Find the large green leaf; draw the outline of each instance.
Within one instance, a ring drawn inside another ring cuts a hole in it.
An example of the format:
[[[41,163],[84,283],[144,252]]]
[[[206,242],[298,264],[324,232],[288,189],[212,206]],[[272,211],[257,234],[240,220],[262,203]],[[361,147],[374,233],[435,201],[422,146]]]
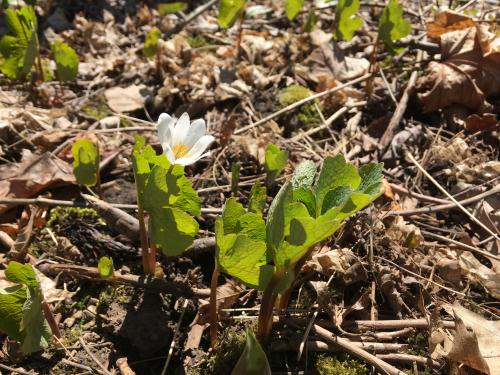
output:
[[[244,10],[246,4],[246,0],[219,0],[219,10],[218,21],[219,25],[225,29],[227,29],[233,25],[236,20],[241,14]]]
[[[43,297],[34,270],[30,264],[22,264],[11,260],[5,272],[6,278],[19,285],[0,290],[0,330],[6,333],[13,338],[19,341],[21,350],[25,353],[30,353],[46,348],[49,344],[51,337],[51,331],[47,323],[43,314],[42,305]]]
[[[252,187],[250,196],[249,205],[249,211],[257,213],[261,213],[264,209],[266,204],[267,194],[266,187],[261,185],[260,181],[256,181]]]
[[[355,15],[358,11],[360,6],[360,0],[338,0],[338,5],[337,3],[336,10],[335,27],[333,35],[336,40],[343,40],[350,41],[353,36],[355,31],[359,29],[362,25],[362,21],[359,17]]]
[[[5,35],[0,42],[0,52],[3,56],[4,60],[0,68],[3,74],[12,79],[23,79],[30,71],[35,61],[38,47],[37,33],[37,21],[35,13],[32,6],[24,6],[19,9],[14,9],[10,8],[5,11],[6,22],[12,35]]]
[[[247,327],[246,334],[246,345],[238,361],[231,374],[232,375],[271,375],[271,370],[266,356],[259,342],[251,330]]]
[[[52,46],[52,50],[56,64],[57,72],[57,76],[60,81],[66,82],[75,80],[77,76],[78,71],[78,67],[79,61],[78,56],[74,49],[67,44],[58,39],[57,39]]]
[[[304,2],[304,0],[286,0],[285,7],[285,12],[289,20],[293,20],[299,13],[303,6]]]
[[[94,186],[97,182],[99,170],[99,165],[100,159],[98,146],[88,139],[79,139],[73,144],[72,151],[74,160],[73,165],[73,171],[76,179],[79,184],[89,186]]]
[[[411,24],[403,18],[403,11],[402,6],[399,5],[397,0],[389,0],[388,4],[386,5],[379,20],[378,32],[380,40],[382,40],[387,50],[392,54],[397,54],[403,49],[395,47],[393,41],[401,39],[405,37],[411,33]]]
[[[266,149],[265,156],[266,184],[269,186],[273,185],[276,179],[285,167],[287,163],[288,159],[288,151],[282,151],[278,146],[273,144],[269,144]]]
[[[161,31],[156,27],[154,27],[147,33],[144,45],[143,50],[144,55],[148,58],[152,58],[156,55],[158,47],[159,42],[162,35]]]
[[[197,234],[199,227],[198,222],[187,213],[178,208],[165,206],[156,209],[150,213],[149,228],[149,233],[151,238],[161,249],[167,256],[175,256],[179,255],[190,246],[192,245],[194,236]]]

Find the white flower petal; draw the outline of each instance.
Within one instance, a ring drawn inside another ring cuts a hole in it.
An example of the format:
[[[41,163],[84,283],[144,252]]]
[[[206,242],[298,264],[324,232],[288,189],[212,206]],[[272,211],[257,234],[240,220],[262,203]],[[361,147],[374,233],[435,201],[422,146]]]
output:
[[[178,144],[184,144],[185,139],[189,131],[190,125],[190,121],[189,116],[187,113],[183,113],[179,119],[178,119],[174,128],[172,146],[174,146]]]
[[[192,158],[199,159],[203,153],[207,148],[215,139],[213,136],[209,135],[204,135],[199,139],[189,151],[186,156],[188,158]]]
[[[161,144],[166,143],[171,144],[172,136],[171,129],[173,126],[173,120],[171,116],[165,113],[162,113],[159,117],[157,125],[158,137],[159,140]]]
[[[162,143],[163,152],[167,157],[168,161],[169,159],[170,164],[174,164],[176,160],[173,152],[172,149],[168,143]]]
[[[177,159],[176,158],[175,164],[184,165],[188,165],[193,164],[199,160],[205,157],[210,156],[211,152],[207,152],[198,157],[185,157]]]
[[[205,122],[203,119],[197,119],[191,123],[187,136],[183,143],[189,148],[191,148],[201,137],[205,135],[206,131],[206,127]]]

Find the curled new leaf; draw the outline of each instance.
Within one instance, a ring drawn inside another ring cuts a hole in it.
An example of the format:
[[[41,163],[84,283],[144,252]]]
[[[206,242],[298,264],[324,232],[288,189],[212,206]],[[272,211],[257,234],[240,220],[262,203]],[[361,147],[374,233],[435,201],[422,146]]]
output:
[[[271,375],[271,370],[266,355],[257,339],[251,330],[247,328],[246,333],[246,341],[245,348],[231,374],[232,375]]]
[[[58,39],[57,39],[52,46],[52,50],[56,64],[57,72],[57,78],[61,81],[66,82],[75,80],[77,76],[78,70],[78,62],[79,64],[78,56],[73,48],[72,48],[67,44]]]
[[[392,54],[398,54],[402,50],[395,47],[393,41],[401,39],[405,37],[411,33],[411,24],[403,18],[403,10],[396,0],[389,0],[389,1],[382,13],[379,23],[379,37],[383,42],[387,50]]]
[[[156,55],[158,48],[158,47],[162,33],[161,32],[157,27],[154,27],[147,33],[143,49],[144,56],[148,58],[152,58]]]
[[[246,4],[246,0],[220,0],[219,5],[219,12],[218,21],[219,25],[225,29],[227,29],[233,25],[237,18],[241,15],[244,10]]]
[[[286,0],[285,7],[285,12],[289,20],[292,20],[298,15],[304,4],[304,0]]]
[[[108,278],[113,277],[114,273],[114,267],[113,258],[104,256],[99,260],[98,265],[98,271],[101,277],[106,278]]]
[[[288,151],[282,151],[278,146],[273,144],[269,144],[266,150],[265,156],[266,181],[268,186],[273,185],[276,179],[285,167],[287,163],[288,159]]]
[[[77,181],[80,185],[92,186],[96,185],[98,179],[99,167],[99,150],[96,144],[88,139],[79,139],[73,144],[72,151],[74,160],[73,167],[74,174]]]
[[[344,40],[348,41],[352,39],[355,31],[359,29],[362,25],[362,21],[359,17],[355,15],[358,11],[360,6],[360,0],[339,0],[336,9],[336,18],[334,34],[333,34],[336,40]]]

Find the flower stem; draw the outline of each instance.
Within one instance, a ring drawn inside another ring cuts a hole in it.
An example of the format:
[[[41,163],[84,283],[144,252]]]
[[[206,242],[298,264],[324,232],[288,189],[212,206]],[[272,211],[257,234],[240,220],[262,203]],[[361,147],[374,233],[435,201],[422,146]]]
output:
[[[44,298],[42,296],[42,309],[45,317],[51,329],[52,333],[55,337],[59,339],[61,338],[61,334],[58,325],[52,312],[49,305],[48,304]]]
[[[218,324],[217,299],[217,284],[218,278],[220,271],[218,266],[217,259],[212,276],[211,280],[210,301],[209,311],[210,323],[210,336],[211,348],[214,349],[217,340]]]
[[[266,341],[273,324],[273,308],[278,294],[275,289],[280,279],[280,273],[275,272],[272,277],[269,283],[264,292],[261,303],[258,320],[258,328],[257,335],[259,339],[262,343]]]
[[[146,226],[145,225],[144,215],[144,211],[141,204],[138,202],[138,216],[140,235],[140,241],[141,245],[142,255],[143,270],[146,275],[154,275],[154,269],[151,273],[149,255],[149,250]]]

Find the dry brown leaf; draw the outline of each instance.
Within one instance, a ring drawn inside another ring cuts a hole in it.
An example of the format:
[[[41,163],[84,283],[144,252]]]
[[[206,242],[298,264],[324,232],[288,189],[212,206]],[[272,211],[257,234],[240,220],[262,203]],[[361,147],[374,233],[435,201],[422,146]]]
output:
[[[474,114],[469,116],[465,121],[465,129],[473,133],[483,131],[491,131],[500,128],[500,122],[497,118],[497,116],[492,113],[486,113],[481,116]]]
[[[424,108],[424,112],[431,112],[457,104],[481,112],[488,110],[492,106],[485,100],[489,97],[496,95],[500,92],[500,37],[488,31],[486,26],[476,24],[472,27],[443,33],[439,37],[441,48],[442,62],[430,62],[426,71],[417,81],[418,97]]]
[[[459,30],[465,29],[471,27],[475,25],[474,21],[468,17],[462,14],[449,11],[445,11],[435,15],[435,21],[427,23],[427,35],[432,41],[439,42],[439,37],[443,34],[454,31]]]
[[[399,274],[389,267],[385,267],[376,265],[377,271],[377,277],[380,287],[380,289],[384,297],[386,302],[394,313],[399,317],[401,317],[401,310],[404,303],[401,296],[401,293],[397,290],[395,278],[397,278]]]
[[[118,87],[114,87],[106,90],[104,93],[108,105],[114,112],[130,112],[142,109],[148,96],[149,95],[145,85],[132,85],[125,88]]]
[[[445,307],[449,312],[455,316],[456,322],[455,336],[453,338],[451,347],[446,356],[454,361],[465,364],[470,367],[490,375],[500,374],[500,322],[487,320],[479,315],[461,306],[456,302],[454,305],[446,305]]]
[[[397,216],[391,226],[387,229],[386,234],[395,242],[406,247],[414,248],[420,245],[424,240],[424,239],[419,228],[413,224],[409,224],[405,221],[403,217]]]
[[[490,294],[496,298],[500,298],[500,274],[482,264],[471,252],[466,251],[460,254],[458,261],[461,268],[465,271],[468,278],[482,285]]]
[[[46,189],[64,184],[74,183],[75,181],[71,166],[65,162],[48,152],[41,155],[33,154],[26,150],[23,156],[21,163],[13,168],[6,171],[0,170],[0,173],[4,179],[0,181],[0,196],[4,197],[19,198],[29,198]],[[9,205],[0,205],[0,214],[9,209]]]

